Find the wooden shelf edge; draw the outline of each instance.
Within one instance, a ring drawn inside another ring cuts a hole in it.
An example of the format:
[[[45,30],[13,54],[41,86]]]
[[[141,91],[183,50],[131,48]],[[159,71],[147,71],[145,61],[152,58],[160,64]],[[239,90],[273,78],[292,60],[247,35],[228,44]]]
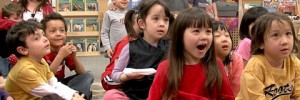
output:
[[[101,56],[100,52],[77,52],[77,54],[75,55],[80,56]]]
[[[69,12],[57,12],[59,13],[63,16],[72,17],[81,17],[79,16],[88,17],[98,17],[99,13],[98,11],[71,11]]]
[[[80,36],[78,37],[83,36],[100,36],[100,33],[96,31],[97,32],[69,32],[68,31],[67,36],[75,37]]]

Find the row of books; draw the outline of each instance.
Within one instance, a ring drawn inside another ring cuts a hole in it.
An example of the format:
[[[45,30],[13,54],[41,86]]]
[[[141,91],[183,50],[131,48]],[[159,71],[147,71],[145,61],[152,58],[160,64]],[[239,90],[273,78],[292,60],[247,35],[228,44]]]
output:
[[[290,15],[295,15],[296,13],[296,7],[297,3],[296,2],[298,1],[294,0],[263,0],[263,7],[264,7],[270,12],[280,12]]]
[[[98,11],[98,1],[96,0],[59,0],[58,3],[59,1],[58,5],[59,3],[58,7],[58,11],[64,12],[71,11]]]
[[[99,23],[97,18],[76,18],[72,19],[68,18],[66,20],[67,28],[68,28],[67,32],[84,32],[99,31]]]
[[[100,44],[99,39],[95,38],[75,38],[71,39],[69,38],[65,41],[68,42],[74,43],[72,44],[77,48],[77,52],[99,52]]]

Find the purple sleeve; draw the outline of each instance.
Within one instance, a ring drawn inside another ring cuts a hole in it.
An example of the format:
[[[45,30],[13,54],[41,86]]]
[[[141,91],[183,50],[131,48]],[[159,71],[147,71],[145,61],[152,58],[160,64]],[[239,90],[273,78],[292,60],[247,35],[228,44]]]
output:
[[[4,91],[0,89],[0,97],[1,95],[0,99],[2,100],[6,100],[7,97],[10,96],[9,94]]]
[[[122,73],[123,73],[123,70],[127,67],[129,60],[130,57],[129,52],[129,44],[125,45],[120,54],[119,58],[116,63],[116,65],[115,65],[111,75],[112,80],[115,82],[119,82],[119,83],[121,82],[120,78]]]

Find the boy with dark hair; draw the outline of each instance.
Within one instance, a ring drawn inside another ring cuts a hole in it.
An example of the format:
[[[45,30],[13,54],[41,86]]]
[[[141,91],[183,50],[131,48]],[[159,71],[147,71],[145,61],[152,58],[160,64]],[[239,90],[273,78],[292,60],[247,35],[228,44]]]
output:
[[[5,90],[17,100],[28,100],[39,99],[47,95],[55,93],[61,97],[68,100],[74,99],[83,100],[83,95],[80,96],[76,91],[64,85],[57,81],[56,77],[54,77],[54,74],[50,71],[49,66],[43,58],[44,55],[50,53],[50,45],[48,39],[44,37],[44,33],[41,26],[38,22],[31,20],[27,21],[23,21],[19,23],[9,30],[7,36],[6,41],[9,46],[9,50],[19,58],[19,60],[10,72],[7,78],[5,86]]]
[[[92,83],[93,83],[94,78],[92,74],[91,73],[86,71],[84,67],[76,55],[77,50],[75,46],[71,43],[70,42],[66,43],[65,44],[67,33],[67,29],[65,19],[58,13],[52,13],[48,15],[42,20],[43,29],[45,32],[45,36],[49,39],[51,51],[52,52],[44,56],[44,58],[50,66],[50,70],[54,73],[59,82],[60,82],[68,86],[73,89],[77,90],[85,95],[87,100],[90,100],[91,94],[90,88]],[[68,77],[65,77],[65,68],[67,68],[71,71],[75,70],[76,74]]]

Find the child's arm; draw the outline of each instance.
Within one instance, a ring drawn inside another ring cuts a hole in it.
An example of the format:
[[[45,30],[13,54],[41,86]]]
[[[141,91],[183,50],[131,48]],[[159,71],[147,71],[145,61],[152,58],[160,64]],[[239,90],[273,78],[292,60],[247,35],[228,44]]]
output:
[[[145,76],[137,73],[128,74],[124,74],[123,71],[127,66],[129,62],[130,55],[129,54],[129,44],[127,44],[122,50],[115,66],[112,72],[111,76],[113,81],[117,82],[121,83],[119,82],[123,82],[133,79],[139,79]]]
[[[56,73],[64,58],[65,58],[70,54],[72,53],[72,45],[70,43],[66,43],[66,45],[62,46],[59,50],[58,54],[57,55],[53,61],[49,66],[50,66],[50,70],[54,73]]]
[[[0,89],[4,89],[5,83],[5,78],[4,80],[3,76],[0,76]]]
[[[109,33],[111,25],[110,19],[108,13],[109,12],[106,12],[103,19],[103,22],[101,30],[101,40],[104,47],[104,49],[107,53],[110,58],[111,58],[112,53],[113,53],[111,48],[109,36],[110,33]]]
[[[242,57],[240,57],[235,51],[233,54],[233,63],[232,67],[233,71],[232,69],[233,72],[230,73],[234,74],[232,76],[232,80],[229,82],[231,83],[234,96],[236,96],[240,89],[240,79],[244,66],[243,60]]]
[[[216,3],[217,1],[218,0],[212,2],[212,7],[214,14],[214,18],[217,22],[218,21],[220,20],[218,16],[218,12]]]
[[[293,56],[292,56],[294,60],[295,66],[294,64],[295,70],[296,75],[295,73],[295,79],[294,79],[295,81],[294,86],[295,84],[294,89],[294,93],[291,95],[297,98],[294,99],[299,100],[300,100],[300,61],[297,57]]]
[[[85,73],[85,69],[82,64],[77,57],[76,54],[77,51],[75,46],[73,44],[72,46],[72,57],[75,63],[75,71],[77,74],[81,74]]]

